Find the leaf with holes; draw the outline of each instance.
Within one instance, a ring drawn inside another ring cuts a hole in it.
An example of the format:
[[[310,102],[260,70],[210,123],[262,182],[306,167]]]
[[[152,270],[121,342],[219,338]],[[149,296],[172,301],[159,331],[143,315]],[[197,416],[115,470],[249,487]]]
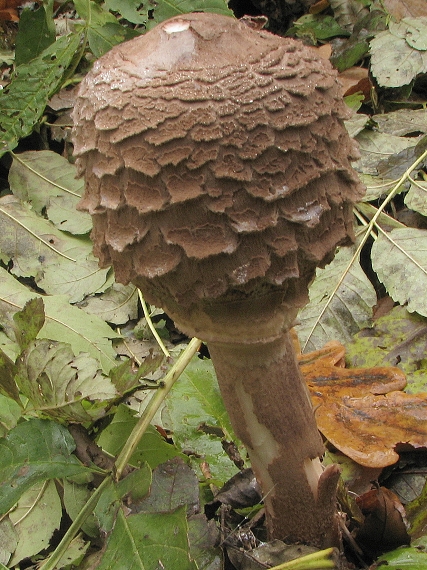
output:
[[[44,112],[48,100],[60,86],[64,76],[64,72],[69,66],[77,53],[81,39],[81,34],[70,34],[60,38],[44,50],[40,55],[29,62],[17,66],[7,87],[0,91],[0,156],[16,147],[20,139],[30,134]]]

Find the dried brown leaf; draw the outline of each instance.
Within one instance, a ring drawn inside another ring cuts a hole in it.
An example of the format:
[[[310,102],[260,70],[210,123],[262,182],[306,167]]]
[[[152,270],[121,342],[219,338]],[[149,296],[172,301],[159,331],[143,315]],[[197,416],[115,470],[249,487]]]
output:
[[[315,410],[317,423],[321,432],[335,447],[358,463],[367,467],[383,467],[394,464],[399,458],[395,448],[414,448],[427,447],[427,394],[410,395],[401,391],[406,385],[405,375],[400,369],[393,367],[385,367],[346,369],[342,367],[345,349],[339,342],[332,342],[327,344],[322,350],[300,357],[301,369],[309,388]]]

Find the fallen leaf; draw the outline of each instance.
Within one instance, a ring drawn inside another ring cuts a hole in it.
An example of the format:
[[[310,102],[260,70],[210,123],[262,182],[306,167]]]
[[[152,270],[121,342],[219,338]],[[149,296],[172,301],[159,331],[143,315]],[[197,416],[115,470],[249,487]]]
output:
[[[384,7],[389,15],[393,17],[398,21],[405,17],[410,17],[427,16],[427,6],[425,0],[383,0]]]
[[[376,554],[397,548],[399,546],[410,543],[410,538],[406,529],[404,508],[395,494],[385,487],[380,487],[369,491],[356,499],[357,503],[365,517],[364,523],[357,533],[357,542],[364,546],[368,550]]]
[[[368,69],[355,66],[345,70],[339,74],[339,80],[343,87],[343,97],[348,96],[358,92],[362,92],[366,100],[370,100],[372,85],[368,76],[369,74]]]
[[[406,385],[405,375],[399,368],[391,367],[361,368],[347,369],[343,368],[345,348],[339,342],[333,341],[320,350],[300,357],[301,370],[309,388],[319,429],[331,444],[358,463],[367,467],[384,467],[396,463],[399,458],[396,448],[400,449],[427,447],[427,394],[410,395],[401,391]]]

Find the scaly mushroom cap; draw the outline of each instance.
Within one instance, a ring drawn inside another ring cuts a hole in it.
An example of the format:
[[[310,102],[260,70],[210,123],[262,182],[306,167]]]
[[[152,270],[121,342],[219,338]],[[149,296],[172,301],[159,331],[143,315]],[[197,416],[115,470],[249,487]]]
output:
[[[101,58],[82,83],[74,112],[75,153],[80,173],[86,177],[86,191],[80,206],[93,216],[93,242],[102,266],[114,265],[117,281],[137,283],[149,302],[164,307],[188,334],[198,334],[206,324],[194,325],[194,321],[223,307],[225,316],[242,312],[242,302],[250,299],[250,308],[243,310],[250,321],[257,306],[267,307],[265,322],[275,320],[279,328],[283,327],[283,315],[278,315],[278,307],[293,307],[285,328],[307,300],[307,288],[317,267],[329,263],[337,246],[352,239],[352,203],[362,196],[362,187],[349,162],[359,156],[341,121],[348,116],[334,69],[311,49],[298,42],[253,29],[232,18],[206,13],[194,13],[167,20],[145,35],[118,46]],[[259,334],[269,336],[277,334],[264,330]]]

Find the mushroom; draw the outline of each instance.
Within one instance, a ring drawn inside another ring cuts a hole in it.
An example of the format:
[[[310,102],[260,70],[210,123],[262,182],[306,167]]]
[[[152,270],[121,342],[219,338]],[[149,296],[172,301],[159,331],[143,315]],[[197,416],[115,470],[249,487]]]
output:
[[[336,487],[339,474],[337,466],[323,468],[320,459],[325,452],[306,386],[300,374],[289,332],[299,309],[308,301],[308,287],[318,268],[332,260],[337,245],[352,242],[352,203],[362,196],[362,187],[349,162],[359,156],[342,123],[347,116],[336,74],[328,63],[299,42],[252,29],[234,18],[204,13],[192,13],[167,20],[144,35],[116,47],[99,59],[81,84],[74,112],[74,138],[78,169],[87,182],[80,208],[92,214],[94,251],[103,267],[113,264],[118,282],[136,284],[149,302],[164,309],[187,335],[198,337],[207,343],[225,404],[236,433],[246,447],[253,468],[263,490],[269,536],[324,547],[337,543]]]

